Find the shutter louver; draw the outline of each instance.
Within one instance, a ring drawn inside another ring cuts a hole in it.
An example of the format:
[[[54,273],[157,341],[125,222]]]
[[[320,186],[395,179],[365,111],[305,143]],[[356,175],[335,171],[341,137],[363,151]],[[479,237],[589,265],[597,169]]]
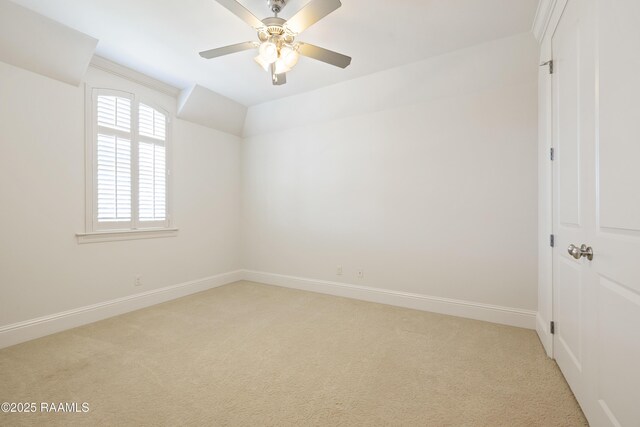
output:
[[[92,193],[87,200],[91,201],[92,231],[152,229],[165,228],[169,227],[168,203],[167,146],[169,138],[169,121],[167,113],[138,101],[134,94],[116,90],[94,88],[92,95],[93,111],[92,124],[93,144],[91,149]]]
[[[140,139],[138,153],[139,170],[138,174],[139,198],[139,221],[166,221],[166,150],[165,146],[166,132],[166,116],[153,108],[141,103],[139,107],[139,129]]]
[[[131,139],[130,135],[131,123],[131,101],[126,98],[111,96],[98,96],[97,103],[97,133],[96,156],[97,171],[96,177],[97,218],[98,222],[126,222],[131,221]]]
[[[131,221],[131,141],[115,136],[99,134],[97,148],[98,153],[97,176],[98,180],[97,184],[98,222],[113,221]]]
[[[166,116],[153,108],[141,103],[139,107],[139,131],[140,135],[149,137],[163,141],[165,140],[166,122]]]
[[[126,132],[130,132],[131,124],[131,102],[129,99],[113,96],[99,96],[97,104],[97,121],[98,125]]]

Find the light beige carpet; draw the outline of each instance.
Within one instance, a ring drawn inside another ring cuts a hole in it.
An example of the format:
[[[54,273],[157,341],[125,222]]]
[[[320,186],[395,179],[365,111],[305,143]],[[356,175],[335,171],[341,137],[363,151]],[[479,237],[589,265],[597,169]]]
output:
[[[293,425],[548,426],[579,426],[587,423],[555,363],[546,357],[535,331],[246,282],[239,282],[160,305],[0,350],[0,402],[88,402],[89,413],[0,414],[0,425],[209,425],[276,426]]]

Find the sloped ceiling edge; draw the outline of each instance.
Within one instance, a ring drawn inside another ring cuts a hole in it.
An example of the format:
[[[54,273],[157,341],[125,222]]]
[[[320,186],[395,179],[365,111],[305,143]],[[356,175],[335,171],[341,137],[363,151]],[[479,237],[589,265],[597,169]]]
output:
[[[0,0],[0,60],[15,66],[76,86],[81,83],[99,40],[72,29],[7,0]]]
[[[178,100],[178,113],[176,117],[238,136],[242,136],[245,118],[247,113],[247,107],[197,84],[182,91]]]

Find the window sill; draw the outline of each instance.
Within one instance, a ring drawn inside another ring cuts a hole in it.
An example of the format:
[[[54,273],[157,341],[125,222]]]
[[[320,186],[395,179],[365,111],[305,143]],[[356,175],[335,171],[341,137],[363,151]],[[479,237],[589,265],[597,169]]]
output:
[[[177,228],[160,228],[158,229],[130,230],[125,230],[115,231],[117,230],[83,233],[77,233],[76,236],[79,244],[105,242],[127,240],[147,239],[156,238],[173,237],[177,236],[178,230]]]

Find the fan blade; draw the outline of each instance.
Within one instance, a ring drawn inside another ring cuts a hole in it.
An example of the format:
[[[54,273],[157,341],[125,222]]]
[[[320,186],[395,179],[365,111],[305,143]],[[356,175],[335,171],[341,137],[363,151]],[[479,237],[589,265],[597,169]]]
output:
[[[234,0],[215,0],[220,4],[245,22],[252,27],[257,30],[265,27],[265,25],[254,15],[241,4]]]
[[[272,77],[272,84],[277,86],[286,84],[286,73],[282,73],[278,74],[275,73],[275,64],[271,64],[270,69]]]
[[[205,51],[199,53],[202,58],[210,59],[234,53],[254,48],[257,46],[254,42],[247,41],[249,42],[245,42],[218,48]]]
[[[350,65],[352,58],[311,44],[303,43],[299,43],[299,47],[298,50],[300,54],[341,68],[345,68]]]
[[[340,0],[312,0],[285,23],[285,27],[294,33],[298,34],[300,33],[341,6]]]

